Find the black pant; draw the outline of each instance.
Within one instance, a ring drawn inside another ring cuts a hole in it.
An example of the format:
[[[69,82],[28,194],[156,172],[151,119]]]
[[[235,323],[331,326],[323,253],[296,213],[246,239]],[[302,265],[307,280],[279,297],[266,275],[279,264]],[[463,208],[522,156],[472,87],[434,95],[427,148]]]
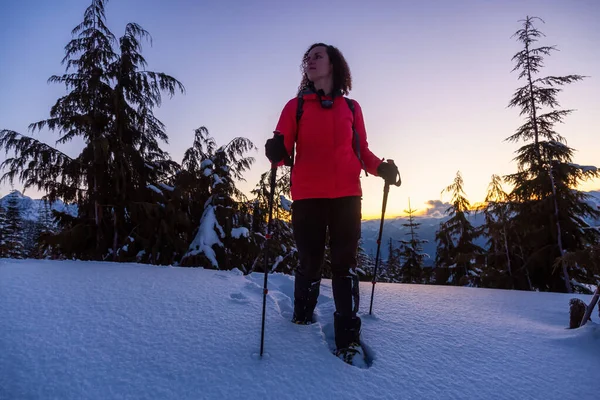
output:
[[[295,297],[295,313],[305,315],[310,319],[317,302],[326,242],[327,229],[329,231],[332,277],[332,289],[337,313],[344,316],[355,316],[358,309],[358,279],[355,271],[357,264],[357,253],[361,232],[361,196],[354,196],[331,199],[306,199],[295,201],[292,206],[292,222],[295,240],[299,255],[299,266],[296,273]]]

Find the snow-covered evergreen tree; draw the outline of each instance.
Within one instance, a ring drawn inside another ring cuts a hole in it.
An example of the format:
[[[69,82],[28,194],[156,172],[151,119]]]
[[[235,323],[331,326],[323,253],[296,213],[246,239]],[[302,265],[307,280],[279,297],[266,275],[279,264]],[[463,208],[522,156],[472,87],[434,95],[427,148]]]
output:
[[[359,280],[364,281],[371,281],[375,265],[375,261],[373,257],[366,253],[362,241],[359,245],[357,259],[358,266],[357,264]]]
[[[45,258],[51,254],[52,249],[47,246],[45,239],[55,233],[54,223],[50,204],[46,201],[44,201],[39,204],[37,221],[31,221],[31,236],[29,240],[31,241],[31,248],[27,250],[30,258]]]
[[[6,209],[0,203],[0,258],[5,257],[6,257],[7,248],[6,247],[6,239],[5,228],[7,224],[6,217]]]
[[[381,263],[381,269],[378,277],[377,278],[378,281],[387,282],[398,283],[402,281],[401,258],[400,252],[398,246],[395,244],[396,240],[389,238],[387,245],[387,251],[388,255],[386,260]]]
[[[269,242],[269,258],[268,262],[270,271],[294,274],[298,261],[297,251],[291,223],[291,207],[289,179],[289,167],[278,168],[275,184],[273,217],[271,230],[272,236]],[[252,266],[252,271],[264,271],[265,251],[264,246],[267,227],[270,187],[270,170],[261,175],[261,179],[256,188],[251,192],[255,197],[253,201],[253,241],[260,249]]]
[[[423,253],[423,249],[422,245],[428,241],[419,239],[418,234],[418,228],[421,224],[415,221],[414,214],[416,211],[411,208],[409,199],[409,209],[404,212],[408,214],[408,222],[401,224],[409,229],[407,234],[411,238],[407,240],[400,240],[400,244],[399,253],[401,261],[401,282],[408,283],[423,283],[424,279],[423,272],[423,262],[427,254]]]
[[[474,269],[474,260],[476,256],[483,253],[482,249],[473,242],[480,234],[479,230],[474,227],[468,219],[471,213],[470,205],[463,188],[464,182],[459,170],[453,183],[441,192],[448,192],[452,195],[451,205],[446,211],[451,218],[440,224],[440,228],[436,234],[437,247],[436,262],[436,267],[449,268],[449,275],[447,281],[459,285],[473,284],[473,277],[479,275]]]
[[[24,244],[25,236],[24,238],[23,222],[20,210],[17,192],[13,191],[8,197],[8,200],[5,213],[5,224],[3,228],[4,257],[11,258],[26,258],[26,253]]]
[[[76,139],[83,140],[83,149],[74,159],[58,149],[33,138],[8,130],[0,130],[0,148],[13,151],[15,156],[4,161],[1,167],[10,169],[3,177],[11,182],[17,178],[23,182],[25,189],[32,187],[45,192],[48,200],[62,199],[66,203],[77,203],[78,215],[74,217],[64,213],[56,218],[61,230],[48,241],[58,254],[86,259],[119,259],[119,252],[131,243],[130,233],[152,212],[156,203],[147,201],[146,184],[159,176],[173,172],[173,164],[158,143],[167,139],[163,124],[153,115],[153,111],[161,102],[161,94],[165,92],[171,95],[184,88],[177,80],[165,74],[149,71],[141,51],[141,42],[150,35],[136,23],[126,24],[124,35],[117,40],[106,24],[105,0],[92,0],[84,15],[83,21],[72,30],[73,38],[65,47],[65,74],[50,77],[50,82],[64,84],[67,93],[58,99],[50,111],[50,118],[30,125],[32,131],[46,129],[60,133],[57,144],[64,144]]]
[[[235,138],[227,144],[217,148],[214,139],[208,135],[208,131],[204,128],[196,131],[194,146],[187,151],[184,160],[184,166],[193,171],[196,181],[203,185],[201,189],[206,198],[203,203],[199,225],[189,246],[181,261],[181,265],[223,269],[238,268],[247,273],[252,267],[258,250],[250,236],[252,225],[252,211],[250,203],[244,194],[236,188],[235,181],[243,178],[243,174],[252,164],[254,159],[244,154],[255,148],[251,141],[241,137]]]

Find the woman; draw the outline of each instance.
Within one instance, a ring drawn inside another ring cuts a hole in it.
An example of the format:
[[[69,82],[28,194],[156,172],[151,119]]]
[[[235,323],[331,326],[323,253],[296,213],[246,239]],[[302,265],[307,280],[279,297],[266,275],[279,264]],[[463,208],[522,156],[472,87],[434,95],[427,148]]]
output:
[[[328,228],[330,240],[333,298],[335,303],[334,323],[337,354],[347,361],[356,354],[363,354],[360,344],[361,319],[356,315],[358,308],[358,279],[356,275],[357,253],[361,232],[361,201],[362,191],[360,181],[361,169],[393,183],[398,173],[397,167],[392,162],[383,162],[369,150],[362,112],[359,103],[344,98],[352,88],[352,80],[348,64],[339,50],[331,45],[316,42],[303,55],[303,76],[297,97],[290,100],[283,109],[273,138],[268,140],[265,146],[266,155],[272,163],[293,165],[291,175],[292,225],[299,256],[299,266],[296,273],[293,323],[308,324],[313,323],[313,312],[317,303]]]

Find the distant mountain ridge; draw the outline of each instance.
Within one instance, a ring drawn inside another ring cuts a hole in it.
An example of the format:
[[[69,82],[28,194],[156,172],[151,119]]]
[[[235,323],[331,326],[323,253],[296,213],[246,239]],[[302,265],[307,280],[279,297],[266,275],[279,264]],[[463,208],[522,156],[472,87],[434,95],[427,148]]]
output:
[[[24,195],[18,191],[14,191],[7,195],[6,195],[0,199],[0,204],[5,210],[11,197],[16,197],[19,210],[20,210],[22,219],[26,221],[37,221],[47,204],[41,199],[33,199]],[[76,217],[77,213],[77,205],[68,205],[60,200],[58,200],[51,204],[48,204],[50,208],[58,211],[65,212]]]
[[[425,265],[432,265],[435,259],[436,249],[435,235],[441,223],[449,218],[443,215],[443,211],[448,207],[448,204],[444,204],[439,201],[429,201],[434,208],[427,210],[427,215],[414,217],[415,222],[420,223],[417,232],[419,239],[428,241],[423,247],[423,251],[431,257],[425,260]],[[408,238],[409,229],[401,224],[408,223],[408,217],[395,217],[393,218],[385,219],[382,236],[381,251],[381,258],[386,259],[388,252],[387,250],[390,237],[395,241]],[[380,224],[380,218],[362,221],[362,245],[367,254],[375,258],[377,247],[377,240]],[[594,207],[600,210],[600,190],[586,192],[592,196],[587,202]],[[481,226],[484,222],[484,215],[472,213],[468,220],[475,226]],[[481,246],[485,244],[486,239],[480,239],[475,243]],[[587,221],[591,224],[600,225],[600,221]]]
[[[423,251],[430,256],[424,261],[428,265],[432,265],[435,259],[436,247],[435,236],[440,224],[448,218],[442,214],[448,205],[438,201],[429,201],[434,208],[426,210],[426,215],[413,217],[420,225],[417,232],[420,239],[429,241],[423,245]],[[37,221],[41,212],[46,205],[42,199],[33,199],[22,194],[17,190],[0,199],[0,205],[6,207],[11,196],[16,196],[21,211],[22,219],[29,221]],[[382,236],[381,253],[381,258],[385,259],[387,255],[387,249],[390,237],[395,241],[408,238],[409,229],[402,225],[408,222],[408,217],[394,217],[385,220]],[[380,219],[371,219],[362,221],[362,245],[367,254],[375,258],[377,247],[377,240],[380,223]],[[68,205],[58,199],[50,207],[55,210],[66,212],[73,216],[77,216],[77,205]],[[600,190],[587,192],[592,196],[588,202],[593,206],[600,209]],[[468,218],[474,226],[481,226],[484,222],[483,214],[473,214]],[[480,239],[476,243],[482,246],[485,244],[485,239]],[[595,221],[596,225],[600,225],[600,221]]]

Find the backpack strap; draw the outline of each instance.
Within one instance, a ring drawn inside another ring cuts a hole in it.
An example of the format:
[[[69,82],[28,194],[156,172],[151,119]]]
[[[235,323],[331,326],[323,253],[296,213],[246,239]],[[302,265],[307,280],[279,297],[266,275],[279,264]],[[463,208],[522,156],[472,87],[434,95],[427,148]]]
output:
[[[353,132],[353,148],[356,155],[360,162],[362,167],[365,172],[366,176],[369,176],[364,162],[362,159],[360,151],[360,138],[355,128],[355,123],[354,125],[355,117],[354,103],[350,98],[344,97],[348,106],[352,112],[353,116],[352,130]]]

